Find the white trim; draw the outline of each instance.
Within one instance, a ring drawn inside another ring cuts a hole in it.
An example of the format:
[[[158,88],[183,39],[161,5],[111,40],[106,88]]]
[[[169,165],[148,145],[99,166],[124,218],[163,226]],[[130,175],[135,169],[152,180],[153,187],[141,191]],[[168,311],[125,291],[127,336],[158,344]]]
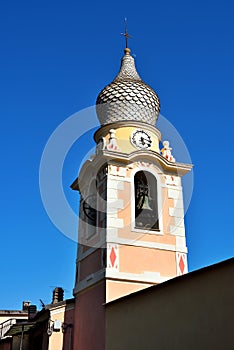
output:
[[[135,228],[134,226],[134,230],[131,230],[135,232],[144,234],[157,235],[161,236],[165,234],[164,233],[162,230],[153,230],[155,229],[150,230]]]
[[[74,309],[74,304],[72,305],[68,304],[67,306],[66,304],[61,306],[55,306],[52,304],[51,304],[48,309],[50,310],[51,317],[52,316],[63,312],[64,313],[66,312]]]
[[[65,306],[65,311],[69,311],[74,309],[74,303],[73,305]]]
[[[105,243],[119,244],[132,246],[156,249],[175,251],[179,251],[185,253],[187,253],[187,249],[186,245],[183,247],[179,246],[178,243],[176,245],[170,244],[161,243],[153,242],[141,241],[118,237],[118,230],[114,228],[108,228],[106,236],[106,240],[101,247],[91,247],[83,253],[77,258],[77,263],[80,262],[88,256],[94,253],[97,249],[104,248]],[[181,234],[178,236],[184,237],[185,235],[186,234]],[[173,231],[177,228],[173,226]],[[142,229],[140,232],[144,233]],[[154,232],[151,234],[155,234]],[[150,232],[145,232],[148,233]]]
[[[170,234],[176,236],[185,236],[185,229],[184,227],[174,226],[170,226]]]
[[[126,178],[115,176],[117,175],[112,175],[108,173],[108,175],[107,175],[109,180],[113,181],[124,182],[131,182],[131,181],[130,179],[125,177]],[[119,189],[117,190],[123,190],[121,189],[117,188]]]
[[[113,279],[112,278],[119,281],[126,282],[145,283],[161,283],[166,281],[172,278],[176,277],[176,275],[174,276],[162,276],[161,277],[160,272],[151,272],[147,271],[141,274],[127,273],[121,273],[116,271],[110,270],[112,271],[108,270],[106,272],[106,278]]]
[[[124,178],[126,177],[126,173],[127,169],[125,165],[124,167],[123,164],[121,164],[117,165],[116,162],[112,164],[112,162],[109,162],[108,167],[108,174],[112,175],[117,177]]]
[[[177,251],[181,251],[182,248],[183,250],[185,246],[186,248],[186,240],[185,236],[176,236],[176,245]]]
[[[181,187],[181,175],[177,174],[178,175],[167,175],[166,173],[165,178],[166,185],[173,186],[174,188],[179,187]]]
[[[170,216],[180,218],[184,218],[184,210],[181,208],[169,207],[169,214]]]
[[[114,212],[124,208],[123,201],[122,199],[114,198],[115,199],[111,198],[108,198],[107,207],[107,212],[111,212],[115,211]]]
[[[64,313],[65,311],[65,306],[61,306],[63,307],[57,307],[54,309],[50,309],[50,312],[51,316],[61,313]]]
[[[112,189],[121,190],[119,191],[124,190],[124,186],[123,182],[124,180],[120,178],[115,178],[113,179],[108,179],[107,184],[107,188]]]
[[[107,227],[119,228],[123,228],[124,226],[124,224],[123,219],[115,218],[110,214],[112,216],[111,218],[108,214],[107,221]]]
[[[118,238],[118,229],[116,228],[112,228],[108,227],[106,230],[106,241],[113,240],[113,242],[117,240],[116,239]]]
[[[174,199],[174,207],[178,209],[183,209],[184,211],[183,199]]]
[[[107,196],[108,200],[111,199],[116,200],[118,195],[117,189],[114,189],[107,186]]]
[[[110,128],[115,129],[122,129],[126,128],[133,127],[136,129],[141,129],[146,130],[150,132],[154,135],[160,140],[161,140],[161,133],[155,126],[138,121],[121,121],[123,122],[118,121],[116,122],[115,122],[108,124],[102,126],[95,132],[94,137],[95,142],[97,143],[101,136],[106,136],[109,132],[109,130]]]
[[[184,218],[179,218],[175,217],[174,219],[175,223],[176,228],[177,227],[184,228]]]
[[[179,189],[169,188],[168,191],[168,198],[171,198],[177,200],[183,200],[182,191],[177,190]]]
[[[130,246],[134,246],[146,248],[157,249],[169,251],[177,251],[177,247],[176,245],[160,243],[155,242],[139,241],[136,240],[134,241],[130,239],[120,238],[118,237],[113,240],[110,239],[110,237],[108,237],[108,243],[115,244],[117,244],[126,246],[126,245]],[[179,251],[182,252],[187,253],[187,248],[186,246],[182,248],[180,247]],[[121,246],[118,248],[121,249]]]
[[[76,294],[81,291],[95,284],[101,280],[105,278],[105,270],[103,269],[101,270],[100,270],[87,276],[86,277],[86,278],[80,281],[79,284],[76,285],[73,291],[73,294]]]
[[[162,184],[161,187],[164,188],[176,190],[181,190],[182,188],[182,186],[176,186],[172,185]]]

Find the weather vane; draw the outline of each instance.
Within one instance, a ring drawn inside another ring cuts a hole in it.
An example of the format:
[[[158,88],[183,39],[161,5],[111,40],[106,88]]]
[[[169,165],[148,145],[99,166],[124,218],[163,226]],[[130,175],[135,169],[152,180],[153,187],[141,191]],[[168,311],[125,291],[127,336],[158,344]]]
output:
[[[127,28],[127,18],[125,18],[124,21],[124,33],[121,33],[121,36],[122,34],[125,38],[126,46],[127,49],[128,47],[128,39],[133,37],[129,35]]]

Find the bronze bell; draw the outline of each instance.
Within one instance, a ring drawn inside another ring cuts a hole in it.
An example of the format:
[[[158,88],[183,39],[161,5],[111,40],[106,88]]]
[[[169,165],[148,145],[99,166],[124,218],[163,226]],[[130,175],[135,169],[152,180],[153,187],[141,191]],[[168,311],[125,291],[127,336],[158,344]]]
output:
[[[150,207],[149,202],[149,197],[147,196],[145,196],[143,205],[141,209],[144,210],[148,210],[152,211],[154,210]]]

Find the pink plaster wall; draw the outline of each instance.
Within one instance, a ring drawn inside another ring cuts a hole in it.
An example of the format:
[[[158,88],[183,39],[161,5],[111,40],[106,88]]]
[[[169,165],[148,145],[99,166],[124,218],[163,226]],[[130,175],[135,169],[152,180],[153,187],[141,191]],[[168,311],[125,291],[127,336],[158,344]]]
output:
[[[76,296],[75,312],[74,329],[74,350],[105,350],[105,305],[104,307],[105,299],[105,282],[103,281],[98,284],[87,289],[81,293]]]
[[[102,260],[101,257],[101,249],[97,249],[80,262],[80,280],[82,280],[89,275],[89,274],[94,273],[100,270],[102,266],[101,265]]]

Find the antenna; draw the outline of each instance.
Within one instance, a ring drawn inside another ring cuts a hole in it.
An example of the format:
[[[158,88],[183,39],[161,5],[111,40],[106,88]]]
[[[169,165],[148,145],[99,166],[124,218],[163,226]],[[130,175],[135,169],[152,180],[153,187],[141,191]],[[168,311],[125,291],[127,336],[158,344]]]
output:
[[[45,305],[43,301],[41,300],[43,299],[39,299],[40,303],[41,303],[41,307],[44,308],[45,308]]]

